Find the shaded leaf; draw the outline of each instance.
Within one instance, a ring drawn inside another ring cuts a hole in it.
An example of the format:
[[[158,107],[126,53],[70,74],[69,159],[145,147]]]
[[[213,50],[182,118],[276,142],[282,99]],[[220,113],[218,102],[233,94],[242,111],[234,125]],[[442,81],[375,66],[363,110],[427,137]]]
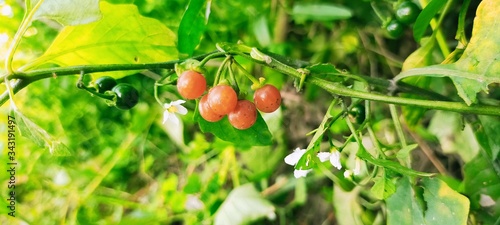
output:
[[[202,36],[205,30],[206,24],[208,20],[203,13],[203,6],[206,0],[190,0],[186,10],[180,22],[178,33],[178,49],[180,53],[188,54],[186,55],[190,57],[193,53],[196,47],[200,42]]]
[[[17,109],[13,109],[13,113],[16,121],[17,126],[21,135],[33,141],[37,145],[43,148],[48,148],[50,153],[56,156],[64,156],[71,155],[69,148],[59,141],[55,139],[43,129],[35,123],[25,116]]]
[[[336,215],[341,215],[336,218],[339,225],[362,225],[364,224],[361,217],[362,213],[362,208],[358,200],[361,188],[355,188],[351,191],[344,191],[339,185],[334,185],[333,202],[334,207]]]
[[[317,21],[329,21],[346,19],[351,18],[352,14],[351,10],[343,6],[333,4],[325,3],[295,3],[292,12],[292,16],[295,20],[302,21],[308,20]]]
[[[430,24],[431,21],[438,12],[444,7],[447,2],[448,1],[436,0],[432,0],[429,4],[425,6],[417,18],[414,25],[413,26],[413,34],[416,41],[419,42],[422,37]]]
[[[464,166],[465,176],[464,182],[465,186],[465,192],[470,195],[472,199],[477,200],[473,203],[476,203],[475,207],[478,207],[479,194],[486,194],[488,195],[498,202],[500,199],[500,175],[495,171],[491,162],[482,155],[478,155],[478,156]]]
[[[272,135],[269,130],[266,123],[260,114],[261,113],[257,113],[257,120],[253,126],[247,129],[243,130],[239,130],[235,128],[230,124],[226,116],[222,120],[215,122],[209,122],[205,120],[199,115],[199,111],[196,109],[195,116],[195,121],[197,121],[202,132],[208,132],[213,134],[217,137],[225,141],[233,142],[238,145],[247,146],[257,146],[272,145]]]
[[[264,199],[251,183],[233,189],[217,211],[215,215],[214,224],[217,225],[235,225],[244,224],[264,217],[274,215],[275,208],[268,200]]]
[[[77,26],[70,26],[63,28],[52,44],[41,57],[22,68],[24,70],[40,66],[44,64],[53,63],[62,66],[84,65],[107,64],[117,64],[146,63],[164,61],[176,59],[178,55],[175,45],[176,38],[174,33],[160,22],[154,19],[144,17],[140,15],[136,6],[132,5],[113,5],[106,2],[102,2],[101,7],[103,18],[97,22],[89,24]],[[132,72],[115,72],[108,74],[116,79]]]
[[[479,5],[474,22],[472,37],[468,45],[460,59],[456,62],[452,64],[438,65],[415,69],[408,70],[397,76],[396,80],[413,76],[425,76],[438,77],[447,76],[451,78],[454,83],[459,95],[466,104],[470,105],[475,102],[477,93],[481,91],[488,92],[488,85],[492,83],[500,83],[500,59],[499,55],[500,49],[500,24],[497,16],[500,12],[500,2],[495,0],[484,0]]]
[[[76,25],[87,24],[98,20],[102,17],[99,8],[99,0],[44,0],[41,5],[35,13],[33,19],[46,18],[52,19],[58,22],[63,25]],[[32,7],[39,2],[39,0],[35,0],[30,3]]]
[[[408,178],[404,178],[400,180],[396,193],[387,199],[388,214],[387,221],[389,225],[403,225],[422,224],[431,225],[454,224],[454,225],[467,224],[467,219],[469,211],[469,200],[464,196],[447,186],[445,182],[435,178],[423,178],[423,198],[425,206],[423,207],[419,206],[421,198],[411,186]]]

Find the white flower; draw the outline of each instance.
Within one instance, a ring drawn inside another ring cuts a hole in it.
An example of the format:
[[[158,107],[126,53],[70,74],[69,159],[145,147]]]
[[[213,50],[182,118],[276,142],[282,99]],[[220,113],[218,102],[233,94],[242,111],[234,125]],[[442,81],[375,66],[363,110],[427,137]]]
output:
[[[163,121],[162,123],[164,124],[167,122],[171,123],[176,126],[180,124],[180,119],[177,114],[182,115],[183,115],[187,114],[187,110],[184,106],[180,105],[186,102],[183,100],[177,100],[170,103],[164,104],[165,112],[164,110]]]
[[[339,170],[343,168],[342,167],[340,160],[340,152],[336,150],[334,150],[331,155],[330,158],[330,163]]]
[[[296,148],[292,153],[286,156],[284,160],[286,164],[293,166],[295,166],[303,155],[304,155],[307,150],[305,149]]]
[[[328,152],[319,152],[317,155],[317,156],[321,162],[325,162],[325,161],[329,160],[331,164],[339,170],[343,168],[342,167],[340,160],[340,152],[336,150],[334,150],[334,151],[330,153]]]
[[[297,178],[306,177],[307,174],[312,171],[312,169],[304,170],[299,170],[295,169],[294,172],[294,177]]]

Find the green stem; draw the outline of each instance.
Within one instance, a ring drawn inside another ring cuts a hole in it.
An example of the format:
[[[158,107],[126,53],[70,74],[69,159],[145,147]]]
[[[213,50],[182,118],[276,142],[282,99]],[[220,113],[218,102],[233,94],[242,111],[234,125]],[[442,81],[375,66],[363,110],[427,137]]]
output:
[[[403,148],[407,146],[407,142],[400,122],[396,107],[394,104],[390,104],[389,106],[390,110],[390,113],[393,120],[395,130],[399,140],[401,143],[401,145]],[[410,168],[411,166],[411,158],[412,157],[408,156],[405,162],[406,166]]]
[[[226,57],[219,67],[216,73],[214,80],[213,86],[217,86],[215,85],[219,84],[221,75],[223,70],[224,70],[225,66],[232,58],[232,56],[231,55],[227,55]]]
[[[45,0],[39,0],[36,4],[30,11],[29,6],[30,5],[27,5],[26,12],[19,28],[13,38],[13,40],[7,51],[5,61],[5,69],[7,70],[7,74],[12,74],[13,72],[12,63],[15,51],[16,51],[21,41],[22,37],[31,24],[33,17],[38,9],[42,4]]]
[[[469,106],[463,103],[459,102],[428,100],[415,99],[390,96],[369,92],[371,93],[352,89],[345,87],[340,84],[329,81],[313,76],[309,76],[308,81],[335,95],[345,96],[364,99],[366,100],[375,101],[393,104],[411,106],[415,106],[430,109],[434,109],[458,112],[463,113],[478,114],[487,115],[500,116],[500,111],[497,106],[481,105],[475,105]],[[276,60],[272,60],[268,63],[264,63],[254,60],[253,61],[267,66],[274,70],[291,76],[296,78],[300,78],[302,74],[294,68],[283,64]],[[245,55],[244,57],[251,59],[251,57]]]
[[[234,63],[243,73],[254,85],[258,85],[260,83],[257,78],[256,78],[251,74],[242,66],[236,61]]]

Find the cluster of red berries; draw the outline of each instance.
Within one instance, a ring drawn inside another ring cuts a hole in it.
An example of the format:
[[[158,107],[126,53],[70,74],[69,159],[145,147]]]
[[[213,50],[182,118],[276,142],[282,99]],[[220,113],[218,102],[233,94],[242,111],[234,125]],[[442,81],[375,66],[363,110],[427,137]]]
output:
[[[194,99],[202,97],[199,102],[198,109],[201,117],[210,122],[217,122],[227,115],[230,123],[234,128],[242,130],[250,128],[257,121],[257,109],[262,112],[268,113],[273,112],[279,108],[281,104],[281,96],[279,90],[274,86],[267,84],[256,90],[254,94],[254,102],[246,100],[239,100],[236,92],[231,86],[223,84],[211,88],[206,95],[202,96],[206,89],[206,80],[203,75],[195,71],[188,70],[182,73],[177,82],[177,88],[180,95],[187,99]]]

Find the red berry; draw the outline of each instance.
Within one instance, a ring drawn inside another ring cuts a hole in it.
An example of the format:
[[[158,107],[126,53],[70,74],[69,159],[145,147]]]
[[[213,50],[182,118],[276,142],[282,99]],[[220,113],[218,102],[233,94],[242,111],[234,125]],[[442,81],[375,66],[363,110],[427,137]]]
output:
[[[216,122],[222,119],[223,117],[223,115],[219,115],[213,112],[213,111],[207,101],[207,96],[209,95],[204,95],[199,102],[198,109],[201,116],[206,120],[210,122]]]
[[[281,104],[281,95],[278,89],[272,85],[267,84],[262,87],[256,90],[254,94],[254,101],[257,108],[259,110],[263,112],[268,113],[273,112],[279,108]]]
[[[188,70],[184,72],[183,72],[177,81],[177,88],[180,95],[186,99],[194,99],[198,98],[205,92],[206,88],[206,81],[205,77],[201,74],[195,71]]]
[[[225,115],[234,110],[238,101],[236,93],[232,87],[228,85],[217,85],[211,89],[207,95],[207,101],[214,113],[221,115]]]
[[[256,122],[257,116],[257,110],[255,104],[247,100],[240,100],[239,102],[238,100],[236,107],[233,111],[228,114],[228,118],[230,123],[234,128],[242,130],[250,128]]]

